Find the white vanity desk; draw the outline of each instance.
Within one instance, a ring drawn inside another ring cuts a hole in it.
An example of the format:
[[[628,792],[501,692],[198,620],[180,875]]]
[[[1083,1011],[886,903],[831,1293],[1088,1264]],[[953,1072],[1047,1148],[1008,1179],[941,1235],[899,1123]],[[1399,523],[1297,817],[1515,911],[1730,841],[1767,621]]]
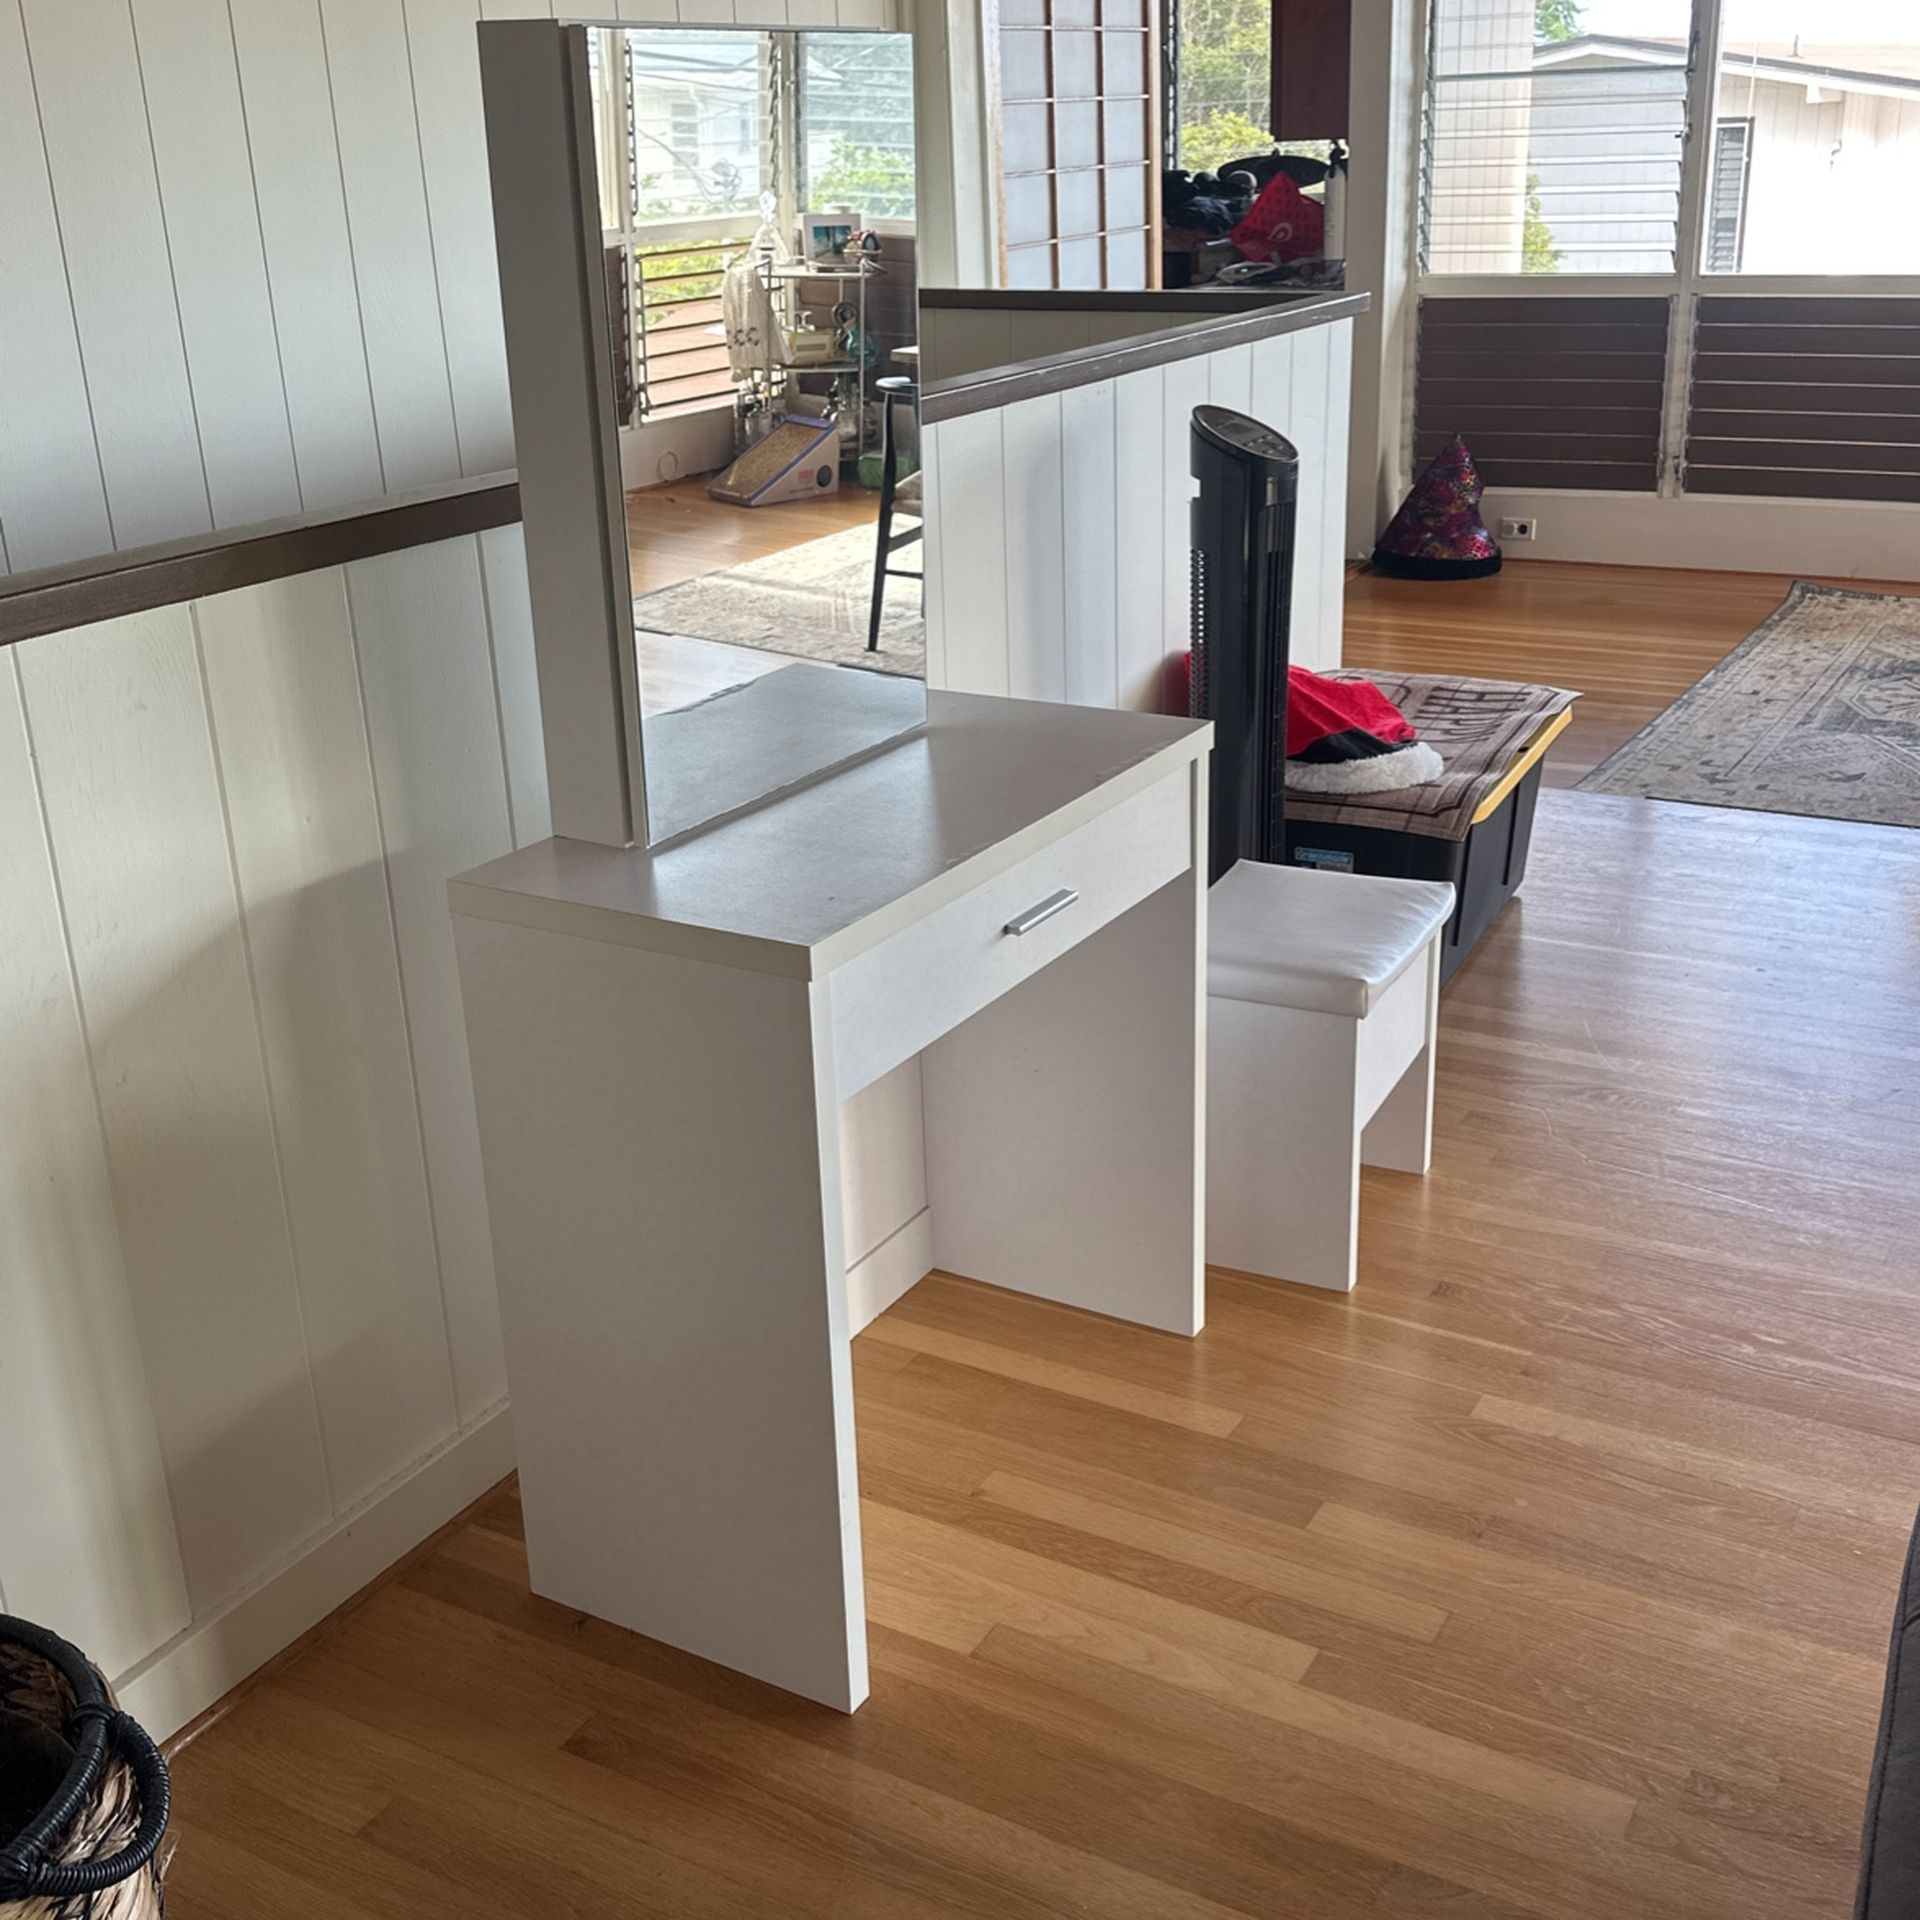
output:
[[[848,1302],[839,1103],[919,1055],[934,1263],[977,1279],[1190,1336],[1202,1325],[1206,726],[1154,716],[934,692],[924,733],[682,841],[646,851],[551,839],[458,878],[450,886],[500,1285],[533,1585],[542,1594],[845,1710],[866,1697],[867,1671],[849,1340],[880,1301]]]

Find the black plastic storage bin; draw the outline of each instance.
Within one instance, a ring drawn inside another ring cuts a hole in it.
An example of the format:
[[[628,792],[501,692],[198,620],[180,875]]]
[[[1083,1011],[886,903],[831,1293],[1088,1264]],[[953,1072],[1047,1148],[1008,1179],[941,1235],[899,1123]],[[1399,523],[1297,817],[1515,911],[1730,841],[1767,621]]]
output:
[[[1545,762],[1542,754],[1490,815],[1470,825],[1463,838],[1296,818],[1289,812],[1285,825],[1285,858],[1288,864],[1373,875],[1449,881],[1457,888],[1456,908],[1443,937],[1440,976],[1443,984],[1477,943],[1524,879],[1538,794]]]

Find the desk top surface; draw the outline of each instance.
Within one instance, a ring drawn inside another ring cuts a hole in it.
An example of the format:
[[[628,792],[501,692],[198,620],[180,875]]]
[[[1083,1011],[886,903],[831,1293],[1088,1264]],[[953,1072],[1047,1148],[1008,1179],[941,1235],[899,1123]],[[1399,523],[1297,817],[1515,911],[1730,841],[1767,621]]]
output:
[[[661,847],[622,849],[554,838],[529,846],[450,881],[453,911],[800,977],[819,975],[1203,753],[1211,742],[1208,723],[1159,716],[936,691],[929,694],[927,727],[827,777]]]

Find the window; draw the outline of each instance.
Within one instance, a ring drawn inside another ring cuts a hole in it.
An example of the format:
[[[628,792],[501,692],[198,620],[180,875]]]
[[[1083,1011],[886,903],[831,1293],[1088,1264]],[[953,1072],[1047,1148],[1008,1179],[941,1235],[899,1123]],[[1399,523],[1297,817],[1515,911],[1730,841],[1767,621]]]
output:
[[[1723,120],[1716,124],[1708,184],[1708,200],[1704,265],[1707,272],[1735,272],[1740,271],[1749,162],[1753,129],[1752,119]]]
[[[1692,23],[1690,0],[1436,0],[1433,11],[1424,257],[1429,272],[1440,274],[1671,272],[1675,263]]]
[[[1178,0],[1175,21],[1175,164],[1192,171],[1213,170],[1226,161],[1269,149],[1275,142],[1270,131],[1273,0]]]
[[[867,218],[911,219],[914,213],[914,115],[911,37],[903,34],[802,33],[796,36],[801,199],[809,207],[847,204]]]
[[[1691,96],[1700,125],[1711,127],[1697,258],[1708,274],[1920,274],[1920,7],[1907,0],[1620,0],[1433,0],[1423,256],[1430,274],[1673,274],[1679,265],[1683,149]],[[1718,46],[1715,73],[1695,75],[1692,48]]]
[[[1711,230],[1703,258],[1707,271],[1759,274],[1920,274],[1920,6],[1902,0],[1724,0],[1715,101],[1716,123],[1745,119],[1752,128],[1740,247],[1729,265],[1717,264]]]
[[[634,220],[642,225],[668,219],[757,213],[760,193],[773,184],[770,162],[772,117],[766,36],[681,31],[624,34],[628,77],[628,152]]]

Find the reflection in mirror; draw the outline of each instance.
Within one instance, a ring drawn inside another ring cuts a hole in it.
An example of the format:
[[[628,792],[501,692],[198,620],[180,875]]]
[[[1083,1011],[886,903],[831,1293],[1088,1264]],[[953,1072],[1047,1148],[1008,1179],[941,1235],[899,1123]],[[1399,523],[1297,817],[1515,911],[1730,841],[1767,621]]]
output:
[[[658,842],[782,790],[919,726],[925,715],[916,391],[917,340],[912,42],[906,34],[675,28],[593,28],[588,55],[638,676],[649,841]]]

